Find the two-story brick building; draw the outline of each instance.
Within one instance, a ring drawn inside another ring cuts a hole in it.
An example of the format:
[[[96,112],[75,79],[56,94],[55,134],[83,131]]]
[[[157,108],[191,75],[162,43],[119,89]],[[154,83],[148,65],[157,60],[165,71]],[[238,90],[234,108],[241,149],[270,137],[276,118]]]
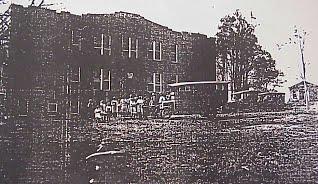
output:
[[[169,90],[168,84],[189,81],[215,81],[215,44],[214,39],[198,33],[178,32],[148,20],[139,15],[123,12],[118,12],[111,14],[94,14],[74,15],[68,12],[58,12],[44,8],[34,7],[23,7],[19,5],[12,5],[8,11],[8,25],[6,31],[9,37],[5,42],[7,55],[5,56],[7,65],[5,66],[6,80],[6,92],[8,109],[12,115],[39,117],[69,118],[79,115],[84,108],[89,98],[102,99],[108,100],[113,97],[125,97],[130,94],[144,94],[148,92],[165,92]]]

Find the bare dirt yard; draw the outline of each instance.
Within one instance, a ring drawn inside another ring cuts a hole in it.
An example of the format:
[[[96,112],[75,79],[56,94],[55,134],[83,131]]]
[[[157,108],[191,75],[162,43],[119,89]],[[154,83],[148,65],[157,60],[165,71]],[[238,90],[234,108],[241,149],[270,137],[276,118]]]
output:
[[[181,120],[137,120],[113,121],[95,126],[92,122],[86,121],[60,120],[38,121],[23,119],[15,119],[0,126],[0,144],[1,148],[0,183],[136,183],[315,183],[318,179],[318,115],[298,114],[300,115],[270,116],[237,119],[209,120],[185,119]],[[93,157],[88,156],[95,153]]]

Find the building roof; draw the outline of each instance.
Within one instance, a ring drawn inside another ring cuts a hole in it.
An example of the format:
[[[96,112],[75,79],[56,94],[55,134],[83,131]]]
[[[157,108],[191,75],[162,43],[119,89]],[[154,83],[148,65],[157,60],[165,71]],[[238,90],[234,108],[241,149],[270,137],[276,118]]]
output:
[[[302,81],[298,83],[293,85],[294,86],[290,86],[289,89],[298,87],[303,85],[304,83],[304,81]],[[306,82],[307,86],[309,83],[309,85],[314,87],[318,87],[318,85],[316,84],[311,83],[307,81]]]
[[[164,29],[167,29],[173,32],[178,33],[185,36],[204,37],[207,38],[215,38],[213,37],[208,37],[207,35],[199,33],[195,33],[183,31],[179,32],[181,31],[172,30],[172,29],[168,27],[155,22],[148,19],[138,14],[127,12],[121,11],[112,13],[98,14],[92,13],[80,14],[76,14],[66,11],[61,11],[61,12],[47,8],[48,7],[29,6],[25,7],[25,6],[13,3],[9,6],[11,7],[27,9],[36,9],[45,11],[58,14],[68,14],[79,18],[92,17],[102,17],[107,18],[112,17],[128,19],[138,19],[143,20],[147,22],[156,26],[158,26]]]
[[[259,95],[263,95],[274,94],[284,94],[286,93],[278,92],[262,92],[264,93],[259,93]]]
[[[254,90],[248,89],[250,90],[245,90],[231,93],[234,95],[246,93],[253,93],[251,92],[255,93],[260,91]]]
[[[224,81],[196,81],[194,82],[182,82],[170,84],[168,84],[168,86],[173,87],[183,86],[187,85],[191,85],[204,84],[227,84],[230,82]]]

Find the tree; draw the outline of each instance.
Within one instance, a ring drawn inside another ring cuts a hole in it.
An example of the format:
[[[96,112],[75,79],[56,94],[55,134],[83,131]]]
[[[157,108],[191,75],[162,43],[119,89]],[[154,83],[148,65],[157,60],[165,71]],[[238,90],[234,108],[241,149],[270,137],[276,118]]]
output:
[[[263,90],[268,88],[269,84],[273,83],[280,72],[275,67],[276,63],[275,61],[268,52],[262,49],[258,42],[256,35],[254,34],[255,26],[247,22],[247,21],[238,10],[232,15],[228,15],[221,19],[221,24],[218,32],[216,35],[217,57],[217,71],[219,80],[225,80],[230,81],[231,91],[236,91],[245,90],[250,87],[254,87]]]
[[[217,38],[216,40],[218,57],[217,67],[221,69],[220,74],[222,80],[230,80],[230,84],[233,91],[241,90],[247,87],[248,83],[248,74],[251,69],[251,60],[253,60],[256,55],[254,51],[258,47],[257,43],[257,39],[254,33],[254,27],[246,21],[239,11],[237,10],[233,15],[229,15],[221,19],[221,24],[219,27],[219,32],[216,34]]]
[[[277,70],[276,67],[276,62],[272,57],[270,53],[264,50],[260,50],[259,52],[258,50],[258,54],[251,64],[251,70],[249,73],[252,79],[249,82],[249,86],[260,90],[264,90],[268,89],[270,84],[273,84],[273,87],[278,85],[282,83],[281,82],[278,78],[279,75],[283,75],[283,73]]]

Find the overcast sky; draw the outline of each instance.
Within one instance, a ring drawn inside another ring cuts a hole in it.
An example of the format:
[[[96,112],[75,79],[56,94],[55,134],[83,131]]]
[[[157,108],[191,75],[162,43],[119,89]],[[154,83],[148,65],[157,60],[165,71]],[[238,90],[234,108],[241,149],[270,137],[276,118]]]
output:
[[[286,87],[280,90],[285,92],[288,86],[300,81],[300,53],[298,47],[294,45],[288,45],[279,50],[276,45],[287,42],[289,38],[292,34],[294,25],[300,27],[309,33],[306,40],[305,51],[305,59],[308,63],[308,73],[307,77],[309,81],[318,84],[318,67],[318,63],[316,59],[316,54],[318,39],[318,13],[317,9],[318,5],[318,0],[220,0],[62,0],[47,0],[47,2],[62,2],[64,3],[50,8],[69,11],[76,14],[93,13],[112,13],[118,11],[124,11],[139,14],[148,19],[178,31],[198,32],[210,36],[215,36],[221,18],[228,14],[232,14],[236,9],[240,9],[244,16],[251,22],[250,16],[251,10],[256,18],[253,23],[261,24],[256,29],[256,34],[259,38],[259,42],[264,48],[270,52],[277,61],[277,65],[286,75],[288,82],[284,84]],[[32,0],[11,0],[18,4],[28,4]]]

